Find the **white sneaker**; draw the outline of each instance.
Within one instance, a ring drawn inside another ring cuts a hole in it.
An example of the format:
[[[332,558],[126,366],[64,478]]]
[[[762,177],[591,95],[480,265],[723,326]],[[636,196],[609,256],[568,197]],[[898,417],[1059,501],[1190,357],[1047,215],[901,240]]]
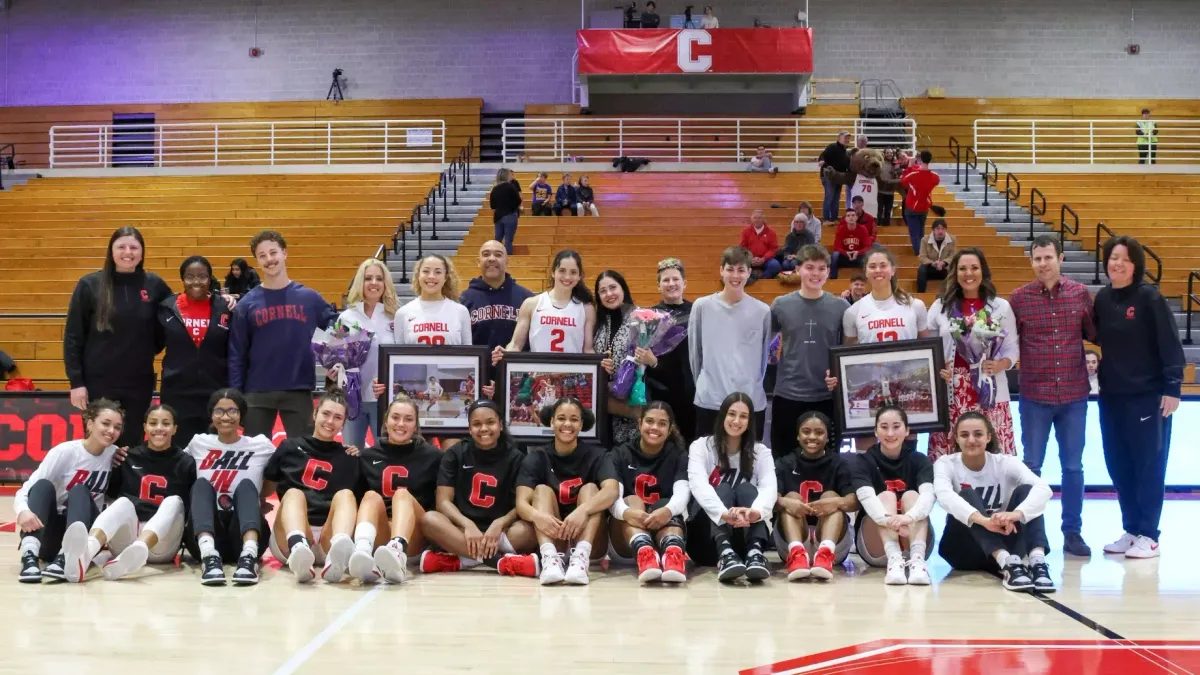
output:
[[[62,553],[64,557],[64,573],[67,581],[73,583],[80,583],[83,579],[91,560],[85,560],[87,556],[89,532],[83,522],[76,521],[67,528],[62,539]]]
[[[128,547],[117,557],[111,560],[102,567],[102,573],[107,580],[114,581],[139,571],[148,561],[149,550],[145,543],[139,540]]]
[[[587,555],[577,549],[572,552],[565,578],[566,583],[573,585],[586,585],[589,583],[588,570],[590,561]]]
[[[347,571],[350,559],[354,551],[354,543],[349,537],[340,536],[331,542],[330,549],[326,556],[326,562],[321,574],[323,580],[329,583],[338,583],[342,581]]]
[[[308,543],[301,543],[291,548],[288,558],[288,566],[295,576],[297,583],[307,583],[312,581],[316,575],[313,565],[315,561],[315,556]]]
[[[542,570],[539,578],[541,585],[551,585],[561,583],[565,578],[565,574],[560,556],[556,553],[554,554],[543,554],[542,559]]]
[[[380,579],[380,575],[376,569],[373,556],[367,552],[356,548],[349,561],[349,573],[351,577],[359,579],[362,584],[372,584],[376,582]]]
[[[1124,552],[1125,557],[1135,559],[1146,559],[1159,557],[1160,551],[1158,542],[1145,536],[1138,536],[1134,545]]]
[[[913,557],[908,561],[908,576],[907,581],[909,585],[919,585],[926,586],[931,584],[931,580],[927,570],[925,559]]]
[[[1103,552],[1107,554],[1124,554],[1136,544],[1137,537],[1127,532],[1117,540],[1111,543],[1107,544],[1103,547]]]
[[[407,555],[401,551],[398,545],[389,542],[387,545],[377,548],[374,555],[374,564],[384,579],[393,584],[402,584],[407,578]]]
[[[885,585],[905,585],[909,582],[906,573],[906,564],[902,556],[894,556],[888,559],[887,572],[885,578]]]

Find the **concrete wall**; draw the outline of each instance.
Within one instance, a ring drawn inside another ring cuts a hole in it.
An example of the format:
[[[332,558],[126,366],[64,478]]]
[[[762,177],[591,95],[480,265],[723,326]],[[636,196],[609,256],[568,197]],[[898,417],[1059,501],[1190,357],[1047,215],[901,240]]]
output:
[[[483,96],[488,110],[519,109],[525,104],[570,101],[570,65],[581,14],[579,3],[568,0],[181,0],[14,0],[0,19],[6,47],[2,56],[2,105],[324,99],[334,66],[346,69],[348,98]],[[810,13],[815,32],[817,77],[893,78],[910,96],[939,85],[951,96],[1030,97],[1197,97],[1200,91],[1194,72],[1200,60],[1200,0],[1006,0],[998,4],[957,0],[811,0]],[[756,18],[776,26],[792,26],[804,0],[748,0],[716,4],[723,27],[751,25]],[[616,0],[584,0],[588,9],[610,9]],[[1123,52],[1128,42],[1140,43],[1142,54],[1133,58]],[[252,60],[247,53],[256,41],[266,55]],[[665,0],[659,14],[684,7]]]

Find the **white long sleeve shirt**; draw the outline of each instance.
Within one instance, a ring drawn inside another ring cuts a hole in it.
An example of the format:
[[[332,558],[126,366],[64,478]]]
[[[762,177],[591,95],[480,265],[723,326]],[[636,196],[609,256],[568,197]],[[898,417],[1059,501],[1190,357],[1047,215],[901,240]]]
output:
[[[691,498],[690,489],[690,482],[681,480],[672,483],[672,496],[665,506],[669,510],[673,517],[682,515],[686,513]],[[624,485],[618,482],[619,492],[618,498],[610,508],[610,513],[614,518],[624,521],[625,512],[630,508],[624,501],[626,495]],[[656,509],[647,507],[646,512],[651,513]]]
[[[716,493],[715,486],[723,482],[734,486],[744,480],[754,485],[758,493],[751,508],[759,512],[764,521],[769,521],[778,496],[773,456],[770,449],[760,443],[755,443],[754,450],[753,476],[740,476],[740,452],[728,456],[729,470],[722,473],[716,448],[713,443],[713,436],[699,438],[690,445],[688,456],[688,481],[692,496],[715,524],[721,523],[721,516],[729,510]]]
[[[112,473],[112,460],[118,446],[109,446],[99,455],[93,455],[86,450],[83,439],[60,443],[48,452],[41,463],[17,492],[13,500],[14,513],[19,514],[28,509],[28,494],[33,484],[40,480],[48,480],[54,485],[58,511],[65,509],[68,490],[78,484],[86,484],[98,508],[102,508],[104,496]]]
[[[997,512],[1004,511],[1014,491],[1021,485],[1031,485],[1028,496],[1015,508],[1023,514],[1022,522],[1027,522],[1042,515],[1053,492],[1046,481],[1029,470],[1021,460],[1014,456],[987,453],[983,469],[973,472],[963,464],[961,452],[940,457],[934,464],[934,490],[938,502],[947,513],[964,524],[970,525],[969,518],[978,510],[960,496],[958,491],[969,487],[978,493],[986,507],[984,514],[989,516]]]

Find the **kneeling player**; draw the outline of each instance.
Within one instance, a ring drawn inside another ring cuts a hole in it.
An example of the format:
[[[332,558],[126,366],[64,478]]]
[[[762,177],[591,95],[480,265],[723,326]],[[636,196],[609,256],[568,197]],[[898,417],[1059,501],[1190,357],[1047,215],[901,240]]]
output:
[[[668,404],[655,400],[644,407],[640,419],[640,438],[615,447],[610,455],[619,479],[619,497],[610,509],[613,518],[610,529],[609,558],[615,562],[636,558],[639,582],[646,583],[658,580],[671,583],[681,583],[686,580],[684,546],[684,519],[690,498],[687,476],[687,448],[675,424],[674,413]],[[655,549],[656,542],[661,554]]]
[[[351,535],[355,527],[357,503],[354,491],[360,480],[358,449],[345,447],[335,439],[344,425],[347,408],[345,396],[337,391],[327,391],[319,400],[314,416],[314,435],[310,437],[289,438],[280,445],[267,466],[264,478],[275,482],[280,504],[275,530],[270,540],[272,554],[291,569],[299,583],[308,583],[316,577],[314,563],[324,565],[321,575],[326,582],[337,583],[344,578],[355,547]]]
[[[606,450],[599,445],[580,441],[579,434],[592,428],[596,422],[593,413],[574,398],[562,398],[541,410],[540,419],[542,425],[552,428],[554,439],[551,443],[532,449],[522,462],[516,496],[518,515],[536,529],[541,555],[540,581],[544,585],[560,583],[583,585],[589,582],[588,569],[593,551],[606,552],[605,514],[618,496],[618,482],[614,468]],[[559,554],[559,550],[570,551],[570,562],[565,572]]]
[[[408,551],[421,552],[424,546],[420,523],[426,511],[433,508],[434,495],[442,453],[420,436],[419,416],[416,403],[401,394],[388,405],[383,422],[384,436],[374,447],[364,450],[360,459],[360,468],[366,490],[358,507],[357,522],[354,530],[355,550],[350,560],[350,574],[365,583],[377,581],[380,576],[393,583],[401,583],[405,580]]]
[[[849,552],[851,543],[849,514],[858,510],[858,503],[852,484],[851,467],[836,448],[829,448],[830,419],[818,411],[808,411],[798,419],[798,446],[795,451],[776,460],[776,475],[780,495],[778,499],[775,534],[777,551],[786,552],[788,579],[794,581],[811,576],[824,581],[832,578],[833,566],[842,564]]]
[[[496,568],[501,575],[536,577],[540,570],[538,557],[532,553],[538,547],[534,529],[518,517],[515,506],[517,480],[524,455],[516,447],[504,427],[500,409],[494,402],[484,399],[473,403],[468,412],[470,437],[444,453],[438,477],[437,511],[427,512],[423,519],[423,528],[429,538],[444,552],[426,551],[422,556],[422,571],[448,572],[483,564]]]

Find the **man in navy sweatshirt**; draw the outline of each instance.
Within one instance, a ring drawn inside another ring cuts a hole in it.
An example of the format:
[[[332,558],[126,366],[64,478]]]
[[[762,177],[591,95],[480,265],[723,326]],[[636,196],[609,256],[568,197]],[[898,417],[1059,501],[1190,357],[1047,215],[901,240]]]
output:
[[[316,328],[328,328],[337,319],[337,311],[316,292],[290,280],[286,271],[287,245],[282,235],[274,231],[263,231],[251,239],[251,249],[262,272],[262,283],[244,296],[234,310],[228,350],[229,384],[246,394],[249,406],[242,425],[247,436],[262,434],[271,437],[277,415],[281,417],[288,437],[311,435],[313,431],[313,409],[312,394],[315,384],[315,359],[311,350],[311,341]]]
[[[503,243],[491,239],[481,246],[479,254],[481,275],[471,280],[469,286],[460,296],[460,302],[470,311],[473,345],[488,345],[494,352],[510,342],[515,328],[520,307],[524,301],[534,294],[518,284],[507,273],[507,256]]]

